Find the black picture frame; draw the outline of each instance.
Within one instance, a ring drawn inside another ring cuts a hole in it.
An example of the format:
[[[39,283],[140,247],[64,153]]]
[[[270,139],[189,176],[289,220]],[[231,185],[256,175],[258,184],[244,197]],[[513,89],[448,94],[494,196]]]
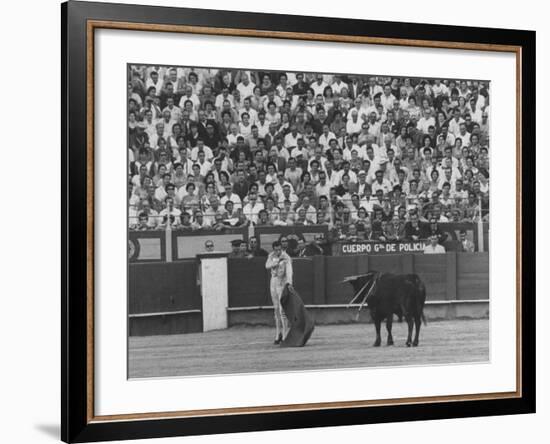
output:
[[[346,425],[529,413],[535,412],[535,114],[535,32],[529,31],[420,24],[207,10],[69,1],[61,5],[62,41],[61,47],[62,59],[62,179],[62,310],[61,439],[66,442],[82,442],[146,438]],[[521,109],[529,109],[529,117],[521,118],[520,161],[521,224],[519,268],[521,283],[518,291],[522,294],[520,311],[521,363],[521,396],[497,399],[395,404],[348,408],[344,407],[316,410],[243,413],[229,415],[97,421],[90,417],[89,377],[91,370],[88,358],[90,336],[94,332],[90,322],[88,294],[90,282],[89,261],[90,231],[89,182],[90,164],[86,148],[89,141],[87,97],[87,45],[89,20],[99,20],[170,25],[181,25],[276,32],[324,34],[347,36],[369,36],[373,38],[427,41],[476,43],[490,45],[512,45],[520,48],[521,60]]]

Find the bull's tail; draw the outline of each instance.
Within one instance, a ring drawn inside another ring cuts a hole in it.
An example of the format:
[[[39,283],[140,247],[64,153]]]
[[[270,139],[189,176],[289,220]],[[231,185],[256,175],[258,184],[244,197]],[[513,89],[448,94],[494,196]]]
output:
[[[424,309],[426,298],[426,289],[424,284],[420,278],[417,274],[413,274],[412,279],[416,288],[418,292],[417,304],[418,311],[420,314],[421,319],[424,325],[427,326],[427,322],[424,313]]]

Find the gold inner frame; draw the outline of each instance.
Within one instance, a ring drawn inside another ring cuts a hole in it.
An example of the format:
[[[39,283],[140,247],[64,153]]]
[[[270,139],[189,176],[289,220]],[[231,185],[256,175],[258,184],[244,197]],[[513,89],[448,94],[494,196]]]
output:
[[[522,195],[522,160],[521,156],[522,134],[522,46],[474,43],[339,35],[208,27],[138,23],[112,21],[88,20],[87,27],[87,238],[87,423],[96,422],[208,416],[217,416],[330,409],[413,404],[518,398],[522,396],[522,350],[521,346],[522,340],[522,294],[521,290],[522,274],[522,215],[521,211]],[[349,401],[228,408],[107,415],[95,416],[94,411],[94,217],[94,31],[99,28],[124,30],[183,33],[246,37],[255,37],[384,45],[430,48],[457,49],[497,52],[510,52],[516,55],[516,316],[516,391],[492,393],[400,398],[377,400]]]

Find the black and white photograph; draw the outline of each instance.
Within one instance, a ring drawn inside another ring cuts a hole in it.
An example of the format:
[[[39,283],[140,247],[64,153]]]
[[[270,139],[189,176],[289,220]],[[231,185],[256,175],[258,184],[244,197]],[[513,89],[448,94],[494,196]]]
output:
[[[137,62],[127,64],[128,222],[128,373],[129,379],[337,369],[483,363],[490,361],[489,304],[491,81],[482,79],[405,77],[384,73],[295,72],[242,68],[154,65]]]
[[[2,442],[9,444],[132,442],[203,444],[383,443],[462,444],[490,440],[505,444],[547,434],[550,417],[549,350],[550,279],[544,279],[550,248],[547,168],[550,163],[545,124],[550,117],[550,29],[544,3],[531,0],[509,7],[469,0],[448,7],[437,0],[372,5],[368,2],[171,0],[31,0],[8,3],[2,29],[2,123],[4,214],[2,293]]]

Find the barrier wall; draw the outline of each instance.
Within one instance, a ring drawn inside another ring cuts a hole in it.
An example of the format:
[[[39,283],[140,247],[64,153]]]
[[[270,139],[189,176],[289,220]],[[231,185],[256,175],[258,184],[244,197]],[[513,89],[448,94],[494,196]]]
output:
[[[486,299],[489,292],[489,282],[488,277],[489,273],[488,254],[481,255],[474,253],[464,253],[457,256],[457,266],[456,271],[457,277],[456,296],[458,300],[477,300]]]
[[[230,241],[236,239],[248,240],[249,236],[256,235],[263,249],[271,252],[271,245],[273,241],[279,239],[284,235],[293,248],[299,239],[309,242],[318,234],[328,235],[328,227],[324,225],[309,225],[305,226],[274,227],[270,226],[254,226],[238,228],[228,228],[222,231],[210,230],[201,230],[197,231],[176,229],[169,231],[154,230],[150,231],[129,231],[129,262],[150,262],[154,261],[163,262],[192,259],[198,254],[204,252],[204,244],[207,239],[213,241],[216,251],[230,252]],[[323,245],[326,254],[335,256],[363,254],[413,253],[423,248],[423,242],[393,242],[370,241],[348,242],[337,241]],[[443,243],[447,251],[459,251],[459,232],[465,229],[467,238],[474,243],[476,251],[489,251],[489,227],[486,223],[481,225],[469,223],[440,223],[440,228],[447,236],[447,240]],[[392,245],[396,245],[392,252]]]
[[[197,279],[197,260],[184,261],[168,263],[164,262],[130,263],[128,281],[129,286],[128,305],[130,335],[170,334],[202,331],[202,304]]]
[[[229,307],[243,307],[272,305],[269,290],[269,283],[270,275],[265,266],[266,258],[256,258],[246,259],[234,258],[228,260],[229,292]],[[314,260],[311,258],[297,258],[292,261],[294,273],[294,283],[296,287],[300,289],[300,294],[306,304],[313,303],[313,283],[315,276],[313,270],[313,264]],[[320,255],[319,259],[324,259]]]
[[[425,255],[421,254],[393,255],[321,256],[293,259],[294,285],[307,306],[312,310],[318,323],[354,322],[355,310],[345,308],[353,296],[352,285],[341,283],[344,277],[373,270],[396,273],[417,273],[426,284],[427,298],[426,315],[428,319],[447,319],[459,317],[479,318],[488,316],[489,280],[489,253],[463,253],[449,252],[443,255]],[[197,279],[198,260],[187,260],[169,263],[132,263],[129,268],[129,294],[130,335],[166,334],[202,331],[202,304]],[[228,259],[228,314],[229,326],[239,324],[273,324],[273,314],[269,290],[269,272],[265,268],[265,258]],[[363,311],[359,322],[369,322],[368,310]]]
[[[294,277],[294,285],[306,304],[313,305],[322,305],[347,304],[353,296],[353,290],[350,284],[343,284],[342,280],[347,276],[365,273],[370,270],[395,273],[417,273],[425,283],[428,301],[478,300],[488,299],[489,290],[488,263],[488,253],[460,253],[450,252],[444,255],[385,255],[371,256],[367,255],[332,257],[328,256],[319,256],[308,258],[293,259]],[[265,258],[254,258],[250,259],[229,259],[229,307],[246,307],[271,305],[269,294],[269,274],[265,267]]]
[[[215,251],[230,251],[230,241],[237,239],[248,240],[248,227],[243,228],[231,228],[223,231],[209,230],[192,231],[188,230],[174,230],[128,231],[129,263],[160,262],[170,262],[180,260],[194,259],[196,255],[205,252],[205,240],[213,241]]]
[[[206,240],[210,240],[214,245],[214,250],[222,252],[231,250],[230,242],[235,239],[248,240],[248,227],[243,228],[237,228],[225,229],[224,231],[208,230],[193,231],[173,230],[171,234],[172,260],[193,259],[199,254],[205,252],[205,244]]]
[[[154,261],[166,261],[166,252],[165,231],[129,231],[128,236],[129,262],[134,262],[145,261],[149,262]]]

